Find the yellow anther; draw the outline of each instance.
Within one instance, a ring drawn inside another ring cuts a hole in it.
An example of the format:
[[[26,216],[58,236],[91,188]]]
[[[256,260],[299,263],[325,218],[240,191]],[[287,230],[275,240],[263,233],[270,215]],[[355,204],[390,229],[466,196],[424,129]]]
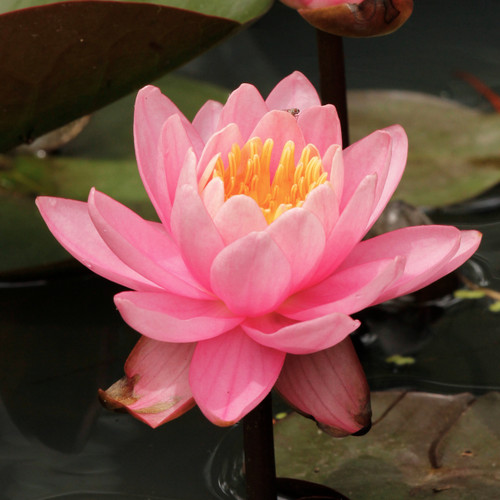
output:
[[[212,178],[220,178],[224,183],[225,199],[237,194],[242,194],[252,197],[259,205],[268,223],[270,223],[290,208],[302,206],[308,194],[317,186],[327,182],[328,174],[324,171],[318,151],[313,145],[308,145],[302,150],[298,164],[294,162],[295,145],[292,141],[288,141],[283,148],[278,165],[273,176],[271,160],[273,141],[268,138],[263,144],[261,138],[253,138],[245,144],[241,150],[237,143],[233,145],[227,159],[227,167],[224,166],[224,161],[219,157],[214,165]]]

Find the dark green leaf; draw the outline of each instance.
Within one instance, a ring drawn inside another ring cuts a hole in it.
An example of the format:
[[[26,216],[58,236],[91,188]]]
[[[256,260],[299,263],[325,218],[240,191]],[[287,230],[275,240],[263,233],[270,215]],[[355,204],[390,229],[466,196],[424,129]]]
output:
[[[186,1],[163,1],[156,4],[137,2],[70,1],[53,3],[37,0],[13,0],[2,2],[0,20],[0,151],[5,151],[18,144],[30,141],[40,135],[101,107],[119,98],[184,63],[242,28],[244,24],[262,15],[272,4],[272,0],[222,1],[218,2]]]

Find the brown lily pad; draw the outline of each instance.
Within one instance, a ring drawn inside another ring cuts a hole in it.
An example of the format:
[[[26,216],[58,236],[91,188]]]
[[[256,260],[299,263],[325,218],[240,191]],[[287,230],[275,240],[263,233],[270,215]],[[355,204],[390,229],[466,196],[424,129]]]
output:
[[[398,500],[402,498],[433,498],[437,492],[442,499],[496,499],[500,490],[500,393],[490,393],[477,398],[467,393],[449,396],[416,392],[410,393],[392,391],[373,394],[374,426],[365,437],[351,437],[340,440],[333,439],[319,430],[314,423],[294,413],[275,424],[275,437],[278,474],[323,484],[341,492],[352,500]]]

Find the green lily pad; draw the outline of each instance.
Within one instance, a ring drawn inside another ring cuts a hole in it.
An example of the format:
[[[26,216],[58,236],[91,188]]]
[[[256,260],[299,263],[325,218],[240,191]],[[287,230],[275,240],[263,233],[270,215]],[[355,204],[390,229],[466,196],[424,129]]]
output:
[[[350,127],[352,143],[375,130],[397,123],[404,127],[409,137],[409,154],[407,167],[395,196],[414,205],[439,206],[459,202],[478,194],[500,181],[500,114],[488,114],[461,105],[452,101],[414,92],[369,90],[351,92],[348,97]]]
[[[350,437],[340,440],[333,439],[318,429],[313,422],[295,414],[277,422],[275,429],[276,454],[278,475],[320,483],[335,489],[353,500],[398,500],[402,498],[434,498],[437,492],[442,499],[496,499],[500,490],[500,393],[490,393],[476,398],[468,393],[450,396],[424,393],[408,393],[392,391],[372,394],[374,425],[369,433],[362,437]]]
[[[184,2],[163,0],[156,3],[117,1],[107,2],[90,0],[80,1],[53,2],[37,0],[13,0],[2,2],[0,12],[0,151],[5,151],[20,143],[28,143],[38,136],[108,104],[182,64],[241,29],[247,24],[265,13],[272,4],[272,0],[253,0],[205,2],[201,0]]]
[[[24,155],[6,156],[0,158],[0,203],[2,216],[0,220],[0,275],[11,275],[27,269],[56,264],[70,257],[49,232],[39,214],[34,202],[35,197],[39,195],[59,196],[74,199],[86,200],[91,187],[95,187],[118,200],[147,218],[155,218],[154,211],[140,179],[134,155],[132,131],[134,96],[130,95],[105,108],[92,116],[90,123],[77,138],[62,149],[59,154],[42,158]],[[173,75],[168,75],[155,83],[191,118],[207,99],[226,100],[227,92],[217,87]]]

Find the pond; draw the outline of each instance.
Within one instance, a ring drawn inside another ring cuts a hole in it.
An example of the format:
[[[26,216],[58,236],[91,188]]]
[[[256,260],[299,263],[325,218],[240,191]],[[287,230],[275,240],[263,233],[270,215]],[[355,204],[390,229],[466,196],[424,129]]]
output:
[[[0,486],[0,498],[11,500],[73,499],[131,499],[200,500],[242,498],[241,457],[241,427],[226,429],[213,426],[195,408],[182,417],[153,431],[127,415],[108,412],[101,407],[95,394],[122,376],[124,362],[138,335],[123,323],[111,299],[121,288],[100,278],[70,260],[47,257],[45,266],[27,269],[17,265],[0,275]],[[500,312],[495,312],[493,297],[459,298],[452,292],[463,285],[462,277],[490,290],[500,291],[500,188],[496,186],[472,199],[438,208],[426,206],[426,212],[434,222],[479,229],[485,235],[478,254],[439,292],[414,302],[398,301],[362,313],[363,327],[353,336],[372,390],[406,389],[445,394],[469,392],[477,395],[500,390]],[[500,93],[500,38],[498,34],[500,4],[492,0],[469,1],[439,2],[419,0],[408,23],[394,35],[371,40],[345,40],[347,83],[350,89],[396,89],[422,92],[458,101],[491,117],[491,105],[456,73],[471,73]],[[298,68],[317,84],[315,33],[295,12],[277,3],[270,13],[247,30],[183,67],[177,74],[205,80],[229,89],[246,80],[257,85],[265,95],[286,74]],[[65,149],[72,155],[86,142],[85,133]],[[7,252],[15,252],[17,241],[2,241],[3,260]],[[500,141],[496,156],[490,160],[500,168]],[[275,413],[287,409],[283,402],[276,401]],[[31,241],[35,254],[38,241]]]

